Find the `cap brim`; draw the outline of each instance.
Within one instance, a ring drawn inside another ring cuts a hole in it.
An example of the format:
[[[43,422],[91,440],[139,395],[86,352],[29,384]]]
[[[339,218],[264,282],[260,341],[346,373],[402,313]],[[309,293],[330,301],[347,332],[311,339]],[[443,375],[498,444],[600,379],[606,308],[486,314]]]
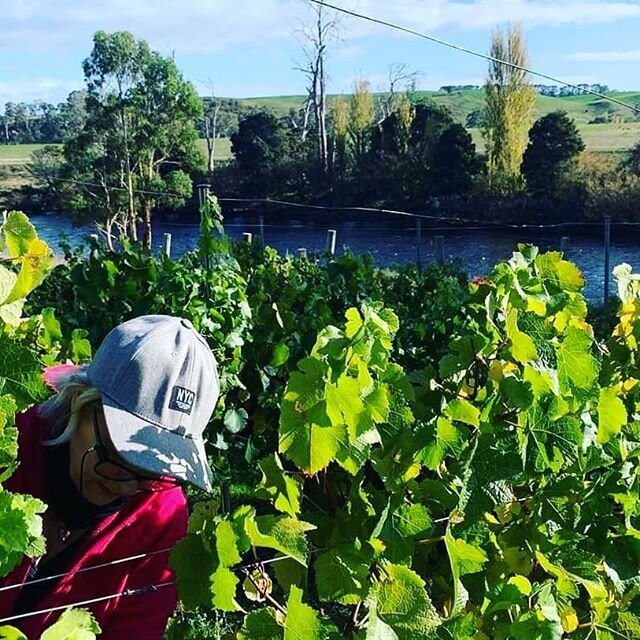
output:
[[[152,424],[145,420],[124,410],[109,398],[103,396],[103,406],[106,423],[110,438],[118,452],[125,462],[139,469],[155,475],[173,477],[190,483],[208,491],[212,490],[210,469],[206,461],[204,443],[202,439],[189,438]]]

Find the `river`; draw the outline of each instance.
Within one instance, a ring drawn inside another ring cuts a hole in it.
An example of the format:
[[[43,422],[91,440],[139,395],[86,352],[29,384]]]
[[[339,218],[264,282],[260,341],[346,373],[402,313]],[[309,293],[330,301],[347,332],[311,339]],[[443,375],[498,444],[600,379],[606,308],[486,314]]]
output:
[[[443,236],[445,260],[457,260],[471,277],[486,275],[497,262],[508,258],[519,241],[537,244],[542,250],[559,249],[562,236],[569,236],[567,258],[579,265],[587,280],[585,295],[592,301],[602,301],[604,293],[604,225],[591,227],[571,227],[509,229],[483,228],[472,226],[461,228],[442,227],[421,230],[420,259],[424,265],[436,258],[436,236]],[[379,266],[417,261],[417,236],[414,221],[406,218],[366,214],[347,214],[326,218],[313,214],[269,213],[264,218],[264,242],[282,252],[296,253],[299,248],[307,248],[308,252],[325,250],[328,228],[337,230],[337,255],[341,254],[347,247],[355,253],[370,252]],[[73,227],[65,217],[58,214],[31,217],[40,235],[60,254],[59,236],[64,232],[73,246],[80,245],[93,230],[89,227]],[[629,262],[636,270],[640,270],[640,233],[633,227],[612,225],[611,236],[610,269],[623,262]],[[165,233],[172,234],[172,256],[177,257],[197,246],[198,224],[159,221],[153,224],[154,251],[160,251]],[[233,238],[241,238],[244,231],[259,235],[258,216],[250,214],[238,214],[225,217],[225,229]],[[615,283],[611,276],[609,291],[615,294]]]

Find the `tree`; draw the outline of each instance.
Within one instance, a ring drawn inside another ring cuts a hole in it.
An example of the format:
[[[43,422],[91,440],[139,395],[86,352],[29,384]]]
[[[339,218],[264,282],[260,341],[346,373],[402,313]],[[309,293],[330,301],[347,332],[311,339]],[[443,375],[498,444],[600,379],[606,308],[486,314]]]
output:
[[[489,187],[494,191],[505,193],[512,192],[519,186],[521,164],[526,145],[526,135],[530,125],[536,96],[535,91],[527,79],[527,72],[521,68],[528,66],[529,61],[521,26],[512,26],[504,33],[500,30],[494,32],[491,44],[489,70],[485,85],[486,103],[483,121],[483,135],[485,140],[488,168]]]
[[[434,191],[440,195],[462,194],[469,191],[473,183],[473,179],[478,170],[478,159],[475,146],[469,133],[460,123],[454,123],[442,132],[435,145],[434,156]]]
[[[379,99],[380,113],[379,123],[399,109],[402,102],[407,102],[407,92],[408,88],[416,84],[419,74],[417,71],[409,71],[408,65],[401,63],[393,63],[389,66],[388,75],[388,88],[385,94]]]
[[[266,196],[272,193],[282,193],[285,189],[285,183],[289,176],[288,171],[295,153],[295,146],[292,133],[281,119],[269,112],[263,111],[249,115],[241,120],[237,132],[230,137],[236,165],[254,195]]]
[[[548,114],[538,119],[529,131],[529,143],[525,152],[522,165],[522,171],[529,191],[536,194],[557,195],[559,189],[572,161],[584,150],[584,144],[574,121],[563,111],[557,111]]]
[[[136,223],[142,219],[144,246],[151,247],[151,222],[153,210],[160,205],[171,208],[179,207],[192,193],[191,180],[186,172],[201,165],[202,157],[197,144],[196,119],[202,116],[202,102],[191,84],[184,81],[174,61],[151,50],[145,41],[136,39],[128,32],[107,33],[100,31],[95,34],[93,50],[83,65],[87,90],[86,106],[87,118],[82,130],[65,143],[66,170],[77,185],[70,195],[70,201],[78,214],[96,219],[106,225],[108,236],[114,223],[133,240],[137,240]]]
[[[331,112],[332,134],[331,138],[333,151],[331,164],[334,176],[340,179],[344,177],[346,173],[348,165],[349,114],[350,110],[349,103],[345,100],[339,99],[335,99],[331,106]]]
[[[349,130],[355,162],[357,164],[362,160],[368,148],[369,130],[374,121],[375,109],[375,105],[373,96],[371,92],[370,84],[367,80],[359,79],[354,84],[350,103],[349,124]]]
[[[628,151],[626,157],[623,162],[623,169],[630,174],[639,178],[640,178],[640,142],[638,142]]]
[[[301,30],[302,38],[302,47],[306,62],[298,68],[307,76],[307,97],[302,111],[303,119],[300,129],[303,143],[310,129],[314,131],[316,142],[317,158],[322,173],[326,173],[329,166],[326,87],[327,81],[326,68],[327,44],[338,36],[339,24],[334,12],[330,10],[322,4],[309,4],[313,14],[313,21],[311,25],[304,25]]]
[[[203,119],[205,139],[207,150],[207,172],[210,179],[213,175],[215,166],[215,159],[216,143],[218,135],[218,121],[222,103],[216,98],[214,85],[211,81],[209,84],[210,91],[210,95],[208,100],[204,102],[204,114]]]

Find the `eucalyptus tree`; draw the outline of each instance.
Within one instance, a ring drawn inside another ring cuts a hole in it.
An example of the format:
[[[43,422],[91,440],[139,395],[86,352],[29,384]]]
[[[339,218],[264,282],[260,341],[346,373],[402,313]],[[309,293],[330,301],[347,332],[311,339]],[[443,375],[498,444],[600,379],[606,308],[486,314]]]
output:
[[[137,240],[136,224],[142,220],[144,246],[151,247],[151,215],[158,206],[173,208],[181,205],[192,194],[192,182],[188,173],[201,165],[203,160],[197,144],[196,120],[202,116],[202,103],[193,86],[184,80],[174,60],[151,50],[148,44],[127,32],[108,33],[101,31],[95,33],[93,50],[83,64],[86,87],[86,120],[81,130],[64,144],[71,189],[69,202],[78,215],[103,223],[109,235],[114,225],[132,240]]]

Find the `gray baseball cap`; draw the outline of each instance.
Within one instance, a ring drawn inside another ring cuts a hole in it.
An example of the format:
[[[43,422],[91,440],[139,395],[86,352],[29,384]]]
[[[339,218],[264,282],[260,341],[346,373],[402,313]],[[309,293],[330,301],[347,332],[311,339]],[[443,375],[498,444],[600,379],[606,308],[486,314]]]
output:
[[[204,447],[203,434],[213,412],[219,395],[219,383],[214,356],[206,342],[187,319],[163,315],[148,315],[132,319],[117,326],[106,336],[87,369],[89,383],[101,391],[106,425],[113,444],[125,462],[153,474],[170,476],[189,482],[206,490],[211,490],[210,470],[208,466]]]

